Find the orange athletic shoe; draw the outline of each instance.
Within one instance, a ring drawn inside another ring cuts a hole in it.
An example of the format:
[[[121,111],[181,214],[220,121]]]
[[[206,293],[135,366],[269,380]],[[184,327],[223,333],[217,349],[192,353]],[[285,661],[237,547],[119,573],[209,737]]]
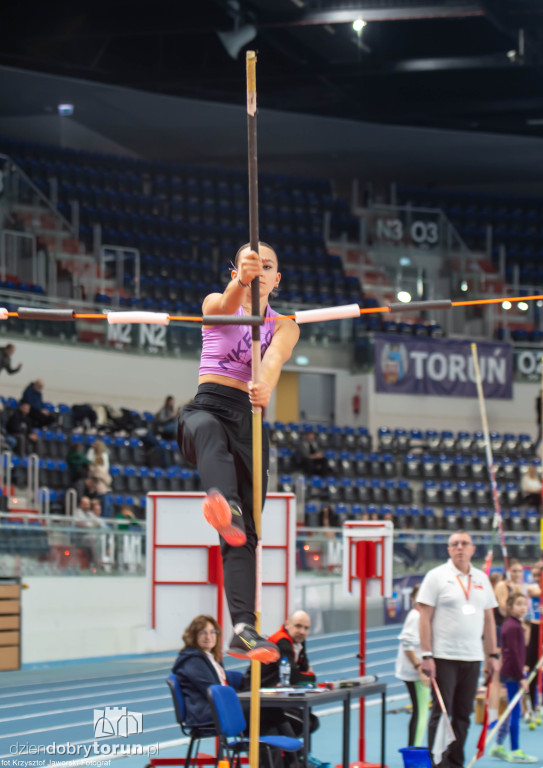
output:
[[[245,624],[240,632],[235,632],[230,643],[227,653],[234,657],[244,659],[255,660],[265,664],[276,662],[280,656],[279,648],[273,643],[258,634],[253,626]]]
[[[214,489],[210,489],[203,501],[203,513],[207,522],[218,531],[219,535],[231,546],[243,546],[246,542],[246,536],[242,513],[238,506],[234,504],[230,504],[218,490]]]

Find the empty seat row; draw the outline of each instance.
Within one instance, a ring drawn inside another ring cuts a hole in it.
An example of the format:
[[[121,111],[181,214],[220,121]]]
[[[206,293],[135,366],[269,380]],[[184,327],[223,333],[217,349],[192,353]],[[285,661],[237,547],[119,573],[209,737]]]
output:
[[[333,477],[323,478],[319,476],[313,476],[306,480],[306,493],[308,498],[313,499],[325,500],[333,503],[340,501],[348,503],[359,503],[364,504],[370,502],[396,504],[411,504],[413,500],[413,490],[405,479],[393,480],[388,479],[383,481],[377,478],[369,480],[362,478],[343,478],[339,480]],[[279,481],[279,490],[291,492],[295,489],[290,475],[281,475]]]
[[[422,497],[424,504],[433,504],[469,506],[473,504],[477,506],[491,505],[493,500],[491,485],[482,481],[476,481],[472,483],[468,481],[457,481],[443,480],[439,482],[431,480],[425,480],[423,484]],[[522,496],[517,482],[506,482],[505,484],[497,483],[498,499],[501,504],[508,507],[515,506],[521,502]]]
[[[403,468],[403,473],[405,477],[428,479],[434,478],[451,479],[468,479],[479,480],[488,478],[488,470],[486,462],[481,456],[457,454],[453,455],[441,454],[437,455],[427,454],[408,454],[404,457]],[[503,457],[494,461],[495,474],[498,479],[517,482],[531,463],[538,465],[540,460],[536,459]]]
[[[151,468],[144,466],[137,467],[132,465],[127,466],[113,465],[110,469],[112,480],[112,490],[114,494],[123,493],[139,494],[154,491],[170,491],[174,492],[200,490],[201,489],[199,477],[197,471],[176,466],[172,466],[165,470],[158,467]]]
[[[393,429],[386,427],[379,427],[377,436],[379,450],[391,450],[397,452],[408,452],[418,448],[433,453],[476,453],[483,456],[486,450],[485,439],[482,431],[468,432],[462,429],[456,433],[450,430],[439,430],[430,429],[426,430],[414,429],[408,430],[399,428]],[[522,434],[490,432],[489,437],[493,456],[512,455],[530,456],[533,452],[533,441],[530,435],[523,433]]]
[[[316,425],[292,422],[286,423],[276,420],[273,424],[265,423],[270,433],[270,441],[278,447],[290,447],[295,448],[306,439],[305,436],[309,433],[314,432],[316,442],[322,450],[328,449],[335,450],[358,450],[367,451],[372,449],[372,439],[367,427],[361,427]]]

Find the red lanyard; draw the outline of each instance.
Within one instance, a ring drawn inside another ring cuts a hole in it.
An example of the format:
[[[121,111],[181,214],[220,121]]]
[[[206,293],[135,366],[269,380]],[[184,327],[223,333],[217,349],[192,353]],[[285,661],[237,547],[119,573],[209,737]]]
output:
[[[469,601],[470,592],[471,588],[471,574],[469,574],[468,579],[468,586],[467,591],[463,584],[458,574],[456,576],[459,583],[467,601]]]

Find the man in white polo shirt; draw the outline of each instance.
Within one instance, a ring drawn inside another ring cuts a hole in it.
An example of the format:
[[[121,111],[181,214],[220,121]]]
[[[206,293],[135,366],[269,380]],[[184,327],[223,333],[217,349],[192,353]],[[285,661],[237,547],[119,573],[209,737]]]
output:
[[[421,669],[428,676],[436,679],[448,713],[451,717],[456,740],[452,742],[443,757],[441,765],[451,768],[462,768],[464,759],[464,747],[477,686],[481,660],[486,659],[485,674],[497,674],[499,667],[493,609],[497,604],[490,582],[484,572],[471,566],[471,562],[475,549],[470,535],[463,530],[450,535],[448,543],[449,560],[445,564],[430,570],[423,580],[417,597],[420,613]],[[434,695],[429,727],[428,741],[431,752],[441,711]]]

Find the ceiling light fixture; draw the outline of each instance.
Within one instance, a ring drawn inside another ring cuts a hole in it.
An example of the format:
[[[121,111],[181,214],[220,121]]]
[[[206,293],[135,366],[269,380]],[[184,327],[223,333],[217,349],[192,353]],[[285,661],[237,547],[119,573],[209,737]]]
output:
[[[411,294],[407,291],[403,290],[401,290],[397,292],[397,300],[403,303],[408,303],[410,302],[412,298]]]
[[[359,36],[365,26],[368,23],[361,18],[356,18],[352,25],[353,29]]]

